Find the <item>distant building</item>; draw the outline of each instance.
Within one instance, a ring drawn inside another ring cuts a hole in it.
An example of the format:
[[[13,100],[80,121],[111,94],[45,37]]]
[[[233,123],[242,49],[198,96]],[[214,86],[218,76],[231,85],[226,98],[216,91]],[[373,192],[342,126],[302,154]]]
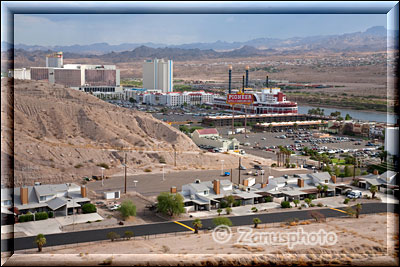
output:
[[[158,89],[165,93],[169,92],[173,92],[173,60],[155,59],[153,60],[145,60],[143,63],[143,87],[147,89]]]
[[[57,53],[50,54],[46,56],[46,67],[62,68],[63,66],[63,52],[55,52]]]
[[[394,155],[398,156],[399,154],[399,139],[398,141],[399,135],[399,127],[388,127],[385,129],[385,133],[384,150],[387,151],[390,155]]]
[[[15,79],[28,80],[32,79],[31,78],[30,70],[25,68],[23,68],[19,69],[9,70],[8,78],[9,77],[13,77]]]
[[[73,213],[73,210],[79,210],[83,204],[91,202],[88,196],[88,189],[84,186],[79,186],[73,183],[69,183],[65,184],[56,184],[42,185],[40,184],[32,186],[11,188],[1,188],[1,207],[7,209],[12,207],[17,208],[20,214],[24,214],[28,212],[32,213],[45,211],[46,212],[53,211],[55,216],[66,216]]]
[[[144,91],[138,90],[125,90],[126,100],[132,98],[138,103],[150,105],[163,105],[170,106],[193,105],[200,105],[208,103],[208,104],[212,103],[215,96],[213,93],[207,93],[203,91],[191,92],[177,92],[163,93],[159,90],[148,90]]]
[[[239,149],[239,141],[236,139],[228,139],[220,137],[218,132],[217,129],[213,128],[210,128],[206,129],[199,129],[194,131],[191,136],[196,145],[200,145],[209,146],[220,149],[223,151],[234,150]]]

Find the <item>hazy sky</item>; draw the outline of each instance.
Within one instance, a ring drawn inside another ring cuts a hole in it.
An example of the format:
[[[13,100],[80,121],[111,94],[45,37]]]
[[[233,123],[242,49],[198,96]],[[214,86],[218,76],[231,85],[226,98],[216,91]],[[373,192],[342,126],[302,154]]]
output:
[[[372,26],[386,26],[387,19],[385,14],[360,14],[356,15],[316,14],[294,14],[290,15],[270,14],[251,14],[205,15],[201,14],[193,15],[154,14],[112,14],[108,15],[100,14],[69,14],[21,15],[15,14],[14,19],[14,40],[16,44],[41,45],[70,45],[77,44],[82,45],[103,42],[111,44],[132,43],[142,43],[149,42],[171,44],[179,44],[197,42],[213,42],[219,40],[231,42],[236,41],[246,41],[251,39],[264,37],[277,38],[284,38],[323,35],[339,34],[363,31]]]

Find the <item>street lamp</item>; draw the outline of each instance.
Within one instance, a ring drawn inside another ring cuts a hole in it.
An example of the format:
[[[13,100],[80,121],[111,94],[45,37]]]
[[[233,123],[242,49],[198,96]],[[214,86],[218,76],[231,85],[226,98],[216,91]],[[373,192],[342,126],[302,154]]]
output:
[[[224,164],[224,160],[221,160],[222,165],[221,166],[221,177],[223,174]]]
[[[262,180],[262,185],[264,182],[264,170],[261,170]]]
[[[101,167],[102,173],[102,186],[104,186],[104,172],[105,168],[103,167]]]
[[[164,170],[165,164],[162,165],[163,168],[163,172],[162,181],[165,181],[165,171]]]

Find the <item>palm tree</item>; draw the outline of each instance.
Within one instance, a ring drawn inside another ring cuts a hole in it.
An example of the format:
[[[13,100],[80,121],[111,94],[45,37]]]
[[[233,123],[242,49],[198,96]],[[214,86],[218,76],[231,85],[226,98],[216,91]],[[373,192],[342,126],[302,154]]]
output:
[[[356,218],[359,218],[359,215],[362,209],[362,205],[359,203],[357,203],[356,206]]]
[[[322,188],[322,187],[323,186],[319,185],[316,187],[318,192],[318,196],[321,197],[320,192],[321,194]]]
[[[328,186],[326,185],[324,185],[322,189],[323,193],[324,191],[324,195],[326,198],[326,194],[328,190]]]
[[[369,190],[372,194],[372,198],[375,198],[375,194],[378,190],[378,187],[375,185],[371,185],[369,189]]]
[[[294,199],[293,202],[295,205],[296,208],[297,206],[300,202],[298,199]]]
[[[220,215],[222,211],[222,209],[218,208],[220,209],[217,209],[218,216],[220,216]]]
[[[232,209],[229,207],[228,206],[225,210],[228,215],[232,212]]]
[[[260,222],[262,221],[258,218],[254,218],[253,220],[254,228],[257,228],[258,224],[262,223]]]
[[[197,218],[197,219],[194,220],[192,224],[193,224],[195,230],[194,233],[197,234],[198,234],[198,229],[202,227],[202,225],[201,220]]]
[[[38,252],[42,252],[42,248],[46,243],[46,239],[44,235],[42,234],[38,234],[35,239],[35,243],[37,244],[38,248]]]
[[[226,199],[228,205],[231,207],[232,207],[235,200],[233,196],[231,195],[228,196],[224,198]]]

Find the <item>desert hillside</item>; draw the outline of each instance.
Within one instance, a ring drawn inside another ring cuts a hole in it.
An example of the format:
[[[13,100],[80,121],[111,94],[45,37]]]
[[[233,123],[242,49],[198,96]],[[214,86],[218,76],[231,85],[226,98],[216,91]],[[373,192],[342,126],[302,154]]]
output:
[[[153,118],[150,114],[118,107],[104,102],[89,94],[77,91],[58,85],[51,85],[45,82],[15,80],[14,89],[14,95],[9,94],[12,83],[10,79],[2,79],[2,163],[3,167],[9,168],[13,165],[5,165],[8,159],[12,159],[14,147],[14,174],[7,175],[6,169],[2,171],[2,184],[9,184],[13,175],[15,187],[22,184],[30,185],[37,181],[45,183],[58,183],[72,181],[82,181],[82,176],[101,175],[100,164],[106,164],[110,168],[105,170],[105,174],[110,176],[116,173],[121,173],[124,155],[127,154],[128,172],[133,173],[149,169],[155,170],[165,161],[167,165],[176,169],[201,169],[220,166],[218,156],[208,153],[202,153],[190,138],[169,125]],[[226,164],[236,162],[235,157],[228,155],[219,155],[225,159]],[[14,115],[14,145],[12,141],[12,115]],[[177,166],[174,168],[174,147],[177,152]]]

